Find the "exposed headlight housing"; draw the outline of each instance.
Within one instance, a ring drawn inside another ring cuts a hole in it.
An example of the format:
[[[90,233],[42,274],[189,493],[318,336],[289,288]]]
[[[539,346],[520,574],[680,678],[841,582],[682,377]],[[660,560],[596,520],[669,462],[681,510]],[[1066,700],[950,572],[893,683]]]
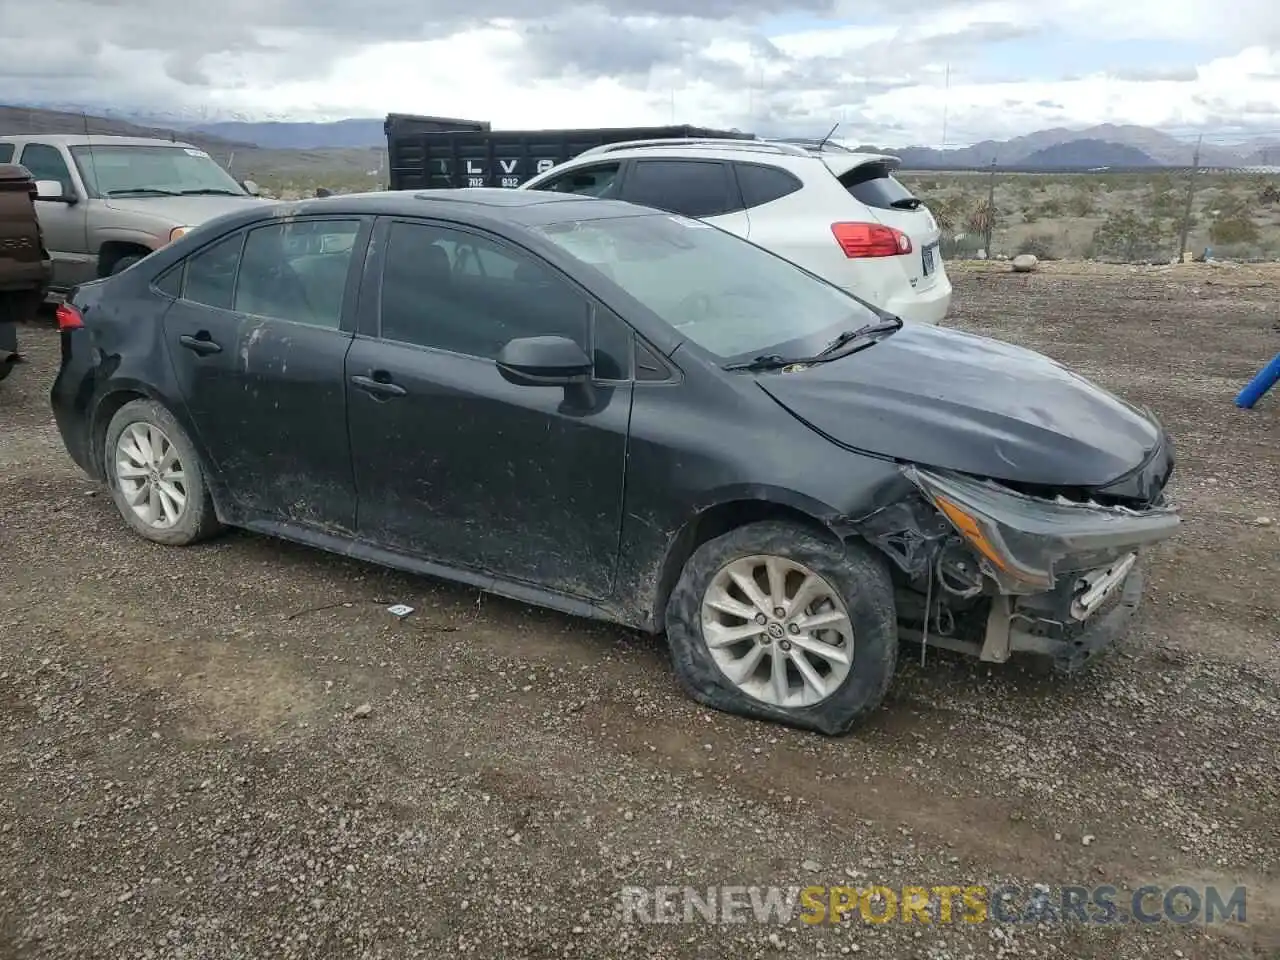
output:
[[[1049,500],[1020,494],[994,483],[947,471],[938,471],[909,466],[903,471],[982,559],[983,569],[1006,593],[1029,594],[1052,589],[1061,573],[1094,569],[1174,534],[1181,521],[1174,507],[1160,507],[1144,510],[1069,501],[1064,498]]]

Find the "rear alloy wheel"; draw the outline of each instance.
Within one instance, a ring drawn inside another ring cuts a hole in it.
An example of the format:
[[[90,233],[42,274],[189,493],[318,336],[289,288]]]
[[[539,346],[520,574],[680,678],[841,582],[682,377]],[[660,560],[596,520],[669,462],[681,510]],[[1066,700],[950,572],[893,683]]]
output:
[[[843,543],[796,524],[772,521],[743,526],[703,545],[691,556],[668,604],[667,625],[675,669],[693,698],[719,709],[839,736],[881,703],[896,665],[897,635],[892,585],[885,562],[859,542]]]
[[[106,475],[116,506],[130,527],[148,540],[171,545],[186,545],[205,538],[220,529],[200,461],[187,436],[170,412],[159,404],[147,399],[129,402],[116,413],[108,426],[104,450]]]

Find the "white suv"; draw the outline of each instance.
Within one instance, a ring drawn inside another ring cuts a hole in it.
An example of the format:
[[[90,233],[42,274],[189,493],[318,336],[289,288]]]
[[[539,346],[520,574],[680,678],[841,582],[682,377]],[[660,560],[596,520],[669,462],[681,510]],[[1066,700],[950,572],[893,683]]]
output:
[[[930,211],[891,175],[901,162],[895,157],[777,141],[702,139],[616,142],[593,148],[525,182],[519,189],[541,189],[612,198],[699,218],[776,253],[906,321],[936,323],[945,316],[953,293],[939,250],[940,231]]]

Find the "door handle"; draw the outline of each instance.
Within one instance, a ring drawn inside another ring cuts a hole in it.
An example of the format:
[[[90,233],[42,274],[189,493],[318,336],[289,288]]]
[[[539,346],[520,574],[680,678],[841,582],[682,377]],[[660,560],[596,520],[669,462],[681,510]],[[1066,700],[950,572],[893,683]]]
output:
[[[357,375],[351,377],[351,382],[358,388],[375,397],[386,398],[404,396],[407,392],[403,387],[388,380],[377,379],[378,375],[387,376],[378,372],[373,377]]]
[[[182,346],[202,356],[218,353],[222,351],[221,345],[209,338],[208,334],[203,332],[203,336],[180,335],[179,341]]]

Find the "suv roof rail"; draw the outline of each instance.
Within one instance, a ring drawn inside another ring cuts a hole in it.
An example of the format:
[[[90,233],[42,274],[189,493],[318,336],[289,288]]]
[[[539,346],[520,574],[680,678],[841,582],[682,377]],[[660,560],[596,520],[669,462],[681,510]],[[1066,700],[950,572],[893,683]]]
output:
[[[768,142],[788,144],[801,147],[811,154],[817,152],[849,153],[858,152],[842,144],[817,138],[779,138]]]
[[[599,155],[623,150],[670,147],[697,147],[758,152],[766,152],[797,156],[811,156],[810,151],[793,144],[772,142],[763,140],[753,140],[730,138],[662,138],[656,139],[625,141],[600,145],[582,152],[578,157]]]

